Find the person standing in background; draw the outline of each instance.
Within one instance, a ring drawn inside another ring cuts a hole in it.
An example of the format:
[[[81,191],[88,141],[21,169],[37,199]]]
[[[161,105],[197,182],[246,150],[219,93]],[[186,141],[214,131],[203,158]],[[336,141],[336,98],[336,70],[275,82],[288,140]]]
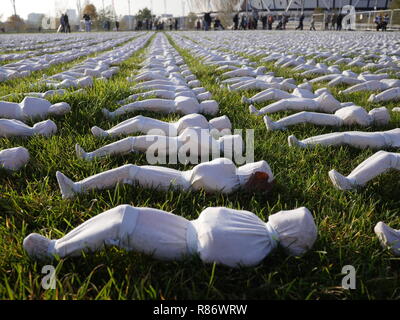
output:
[[[64,15],[64,23],[65,33],[70,33],[71,31],[70,25],[69,22],[69,18],[66,12]]]
[[[83,16],[84,21],[85,25],[85,30],[86,32],[90,32],[91,30],[91,19],[89,15],[85,13]]]
[[[233,18],[234,28],[234,30],[237,30],[239,25],[239,15],[240,14],[236,13]]]

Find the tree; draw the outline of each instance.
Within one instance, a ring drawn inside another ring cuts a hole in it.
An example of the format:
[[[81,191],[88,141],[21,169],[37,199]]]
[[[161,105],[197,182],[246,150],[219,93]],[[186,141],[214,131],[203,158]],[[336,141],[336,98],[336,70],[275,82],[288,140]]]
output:
[[[146,7],[146,8],[139,10],[138,14],[137,15],[137,19],[139,20],[152,19],[152,14],[151,10]]]
[[[25,30],[26,28],[25,22],[24,21],[20,16],[16,15],[11,15],[7,20],[5,24],[7,29],[7,30],[20,32]]]
[[[89,3],[90,4],[86,4],[83,10],[83,14],[88,14],[92,20],[96,20],[98,16],[96,8],[94,5]]]
[[[11,0],[11,1],[13,8],[14,12],[14,16],[17,16],[16,9],[16,7],[15,0]]]

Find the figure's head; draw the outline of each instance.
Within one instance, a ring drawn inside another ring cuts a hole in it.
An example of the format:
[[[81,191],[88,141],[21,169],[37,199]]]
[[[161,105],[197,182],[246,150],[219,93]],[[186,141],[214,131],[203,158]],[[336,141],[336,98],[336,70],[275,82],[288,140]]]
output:
[[[50,106],[49,111],[50,114],[59,115],[63,115],[71,111],[71,108],[69,104],[65,102],[59,102],[61,103],[57,103]]]
[[[270,191],[273,185],[274,181],[274,177],[272,171],[270,167],[266,161],[262,160],[257,162],[252,163],[248,163],[242,166],[238,167],[237,172],[239,179],[241,185],[243,189],[251,191],[265,192]]]
[[[281,211],[268,217],[268,223],[278,235],[280,245],[291,255],[298,256],[303,254],[311,249],[317,237],[317,228],[311,213],[307,208],[303,207],[292,210]]]
[[[209,122],[212,128],[214,128],[220,131],[224,130],[225,129],[232,129],[232,125],[229,118],[225,115],[223,115],[223,116],[211,119]]]
[[[202,101],[200,104],[200,112],[204,114],[207,114],[214,115],[218,113],[219,109],[218,103],[214,100],[205,100],[207,101]]]
[[[369,114],[372,117],[374,124],[379,125],[385,125],[389,123],[390,119],[390,115],[386,107],[382,107],[378,108],[375,108],[370,111]]]

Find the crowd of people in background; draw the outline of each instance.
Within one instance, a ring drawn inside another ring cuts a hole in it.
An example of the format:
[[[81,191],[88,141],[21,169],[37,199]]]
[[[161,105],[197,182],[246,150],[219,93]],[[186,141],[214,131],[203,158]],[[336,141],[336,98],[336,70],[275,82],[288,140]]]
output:
[[[262,30],[285,30],[290,19],[298,22],[295,30],[304,30],[304,24],[305,16],[302,11],[300,15],[292,16],[287,12],[279,13],[266,12],[259,13],[256,9],[251,12],[241,13],[239,12],[235,13],[232,20],[233,24],[228,27],[237,30],[253,30],[262,28]],[[142,30],[179,30],[179,18],[154,18],[149,19],[138,20],[133,27],[135,31]],[[217,14],[214,18],[210,12],[206,12],[194,22],[196,30],[226,30]],[[323,22],[324,30],[334,30],[338,31],[342,30],[342,24],[344,15],[340,10],[338,13],[334,12],[327,13],[324,17]],[[375,16],[374,21],[376,25],[376,30],[386,31],[390,20],[389,13],[384,15],[380,14]],[[71,32],[68,15],[66,13],[61,15],[58,31],[67,33]],[[83,18],[86,32],[90,32],[92,23],[90,15],[84,13]],[[112,24],[110,20],[103,21],[103,28],[106,32],[111,30]],[[309,30],[316,31],[315,22],[315,16],[311,14]],[[116,20],[114,30],[119,31],[120,23]]]

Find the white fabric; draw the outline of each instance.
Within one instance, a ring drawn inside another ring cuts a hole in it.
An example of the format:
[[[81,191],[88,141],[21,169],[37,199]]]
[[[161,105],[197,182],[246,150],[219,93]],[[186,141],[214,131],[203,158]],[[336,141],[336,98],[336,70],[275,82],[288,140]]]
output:
[[[275,247],[278,241],[291,255],[301,255],[311,248],[316,239],[317,230],[311,214],[305,207],[292,210],[279,212],[270,216],[268,224],[264,222],[254,214],[248,211],[230,209],[221,207],[209,207],[202,212],[196,220],[189,221],[184,218],[160,210],[148,208],[137,208],[126,205],[121,205],[96,216],[90,219],[60,239],[48,242],[47,255],[65,257],[78,255],[83,251],[95,251],[100,250],[105,246],[117,246],[125,249],[149,254],[158,259],[179,259],[196,252],[205,263],[217,263],[233,267],[258,265]],[[36,234],[30,234],[24,241],[24,248],[35,258],[34,243],[29,239]],[[274,232],[270,235],[269,230]]]
[[[18,136],[22,137],[27,136],[32,136],[36,134],[39,135],[49,136],[57,132],[57,126],[52,120],[48,120],[37,123],[32,127],[29,126],[18,120],[10,119],[0,119],[0,137],[9,137]]]
[[[386,108],[373,109],[368,113],[364,108],[357,106],[350,106],[348,107],[344,107],[336,111],[335,114],[327,114],[303,111],[283,118],[277,121],[272,121],[266,114],[264,117],[264,121],[268,130],[281,130],[285,129],[289,126],[304,123],[327,126],[335,126],[339,127],[345,125],[349,126],[352,125],[369,126],[374,123],[376,125],[383,125],[388,123],[390,119],[390,115]]]
[[[31,97],[25,97],[21,103],[16,103],[10,102],[0,101],[0,118],[4,118],[20,120],[26,120],[34,118],[42,119],[51,114],[57,115],[61,115],[65,114],[69,112],[71,108],[68,104],[64,102],[55,104],[52,105],[49,101],[41,98]]]
[[[195,160],[200,156],[208,158],[212,154],[223,152],[227,152],[231,155],[238,153],[241,154],[243,150],[243,141],[241,135],[225,135],[217,139],[212,136],[209,130],[194,127],[185,129],[177,136],[166,136],[157,134],[129,137],[120,140],[109,144],[92,152],[86,152],[78,145],[76,145],[77,156],[84,159],[89,160],[110,155],[127,154],[134,151],[143,152],[154,152],[157,150],[159,155],[172,155],[185,156],[188,151]]]
[[[92,133],[96,136],[116,136],[137,133],[143,133],[147,134],[152,130],[157,130],[158,134],[170,136],[178,136],[185,128],[198,127],[202,129],[209,129],[212,135],[216,137],[219,135],[230,134],[232,126],[228,116],[223,116],[212,119],[209,122],[202,114],[190,114],[182,117],[177,121],[170,123],[139,115],[122,122],[108,130],[104,130],[96,126],[91,129]]]
[[[342,107],[339,101],[336,100],[332,95],[327,93],[323,93],[323,94],[314,99],[306,98],[293,98],[283,99],[264,107],[257,112],[258,115],[263,115],[269,113],[273,113],[283,111],[287,111],[291,110],[298,111],[320,111],[330,113],[334,112]]]
[[[364,132],[358,131],[338,132],[330,133],[312,137],[299,141],[293,136],[288,137],[289,145],[301,147],[311,147],[315,145],[332,146],[347,145],[361,149],[368,148],[380,149],[386,147],[400,147],[400,127],[392,130],[377,132]]]
[[[331,180],[335,187],[342,190],[347,190],[363,186],[368,182],[373,179],[377,176],[382,174],[392,169],[400,170],[400,154],[383,151],[379,151],[364,161],[359,165],[346,177],[342,175],[335,170],[331,170],[329,173]]]
[[[5,149],[0,151],[0,168],[2,168],[10,170],[19,170],[19,169],[27,164],[29,160],[29,154],[28,150],[22,147],[14,147],[16,148]]]
[[[172,113],[174,112],[185,115],[195,113],[201,113],[215,115],[219,110],[217,102],[214,100],[209,100],[199,103],[196,99],[188,97],[180,96],[173,100],[161,99],[149,99],[141,101],[137,101],[123,106],[112,112],[105,109],[103,111],[107,117],[112,118],[132,112],[141,111],[145,110],[150,111],[164,113]]]
[[[245,186],[252,174],[259,172],[265,172],[268,176],[268,182],[274,181],[274,176],[270,167],[266,161],[261,161],[253,163],[249,163],[237,168],[233,162],[226,158],[219,158],[208,162],[204,162],[187,171],[180,171],[164,167],[156,166],[138,166],[130,164],[114,169],[109,170],[95,175],[78,182],[73,182],[60,172],[57,172],[57,178],[63,198],[72,198],[76,194],[85,193],[91,190],[111,188],[121,183],[130,184],[136,184],[145,188],[156,188],[162,190],[167,190],[171,188],[186,190],[198,190],[202,189],[210,193],[220,192],[228,194],[235,191],[240,188]]]
[[[378,238],[383,248],[388,249],[396,256],[400,256],[400,230],[397,230],[390,227],[384,223],[382,222],[378,222],[374,228],[374,231]]]

